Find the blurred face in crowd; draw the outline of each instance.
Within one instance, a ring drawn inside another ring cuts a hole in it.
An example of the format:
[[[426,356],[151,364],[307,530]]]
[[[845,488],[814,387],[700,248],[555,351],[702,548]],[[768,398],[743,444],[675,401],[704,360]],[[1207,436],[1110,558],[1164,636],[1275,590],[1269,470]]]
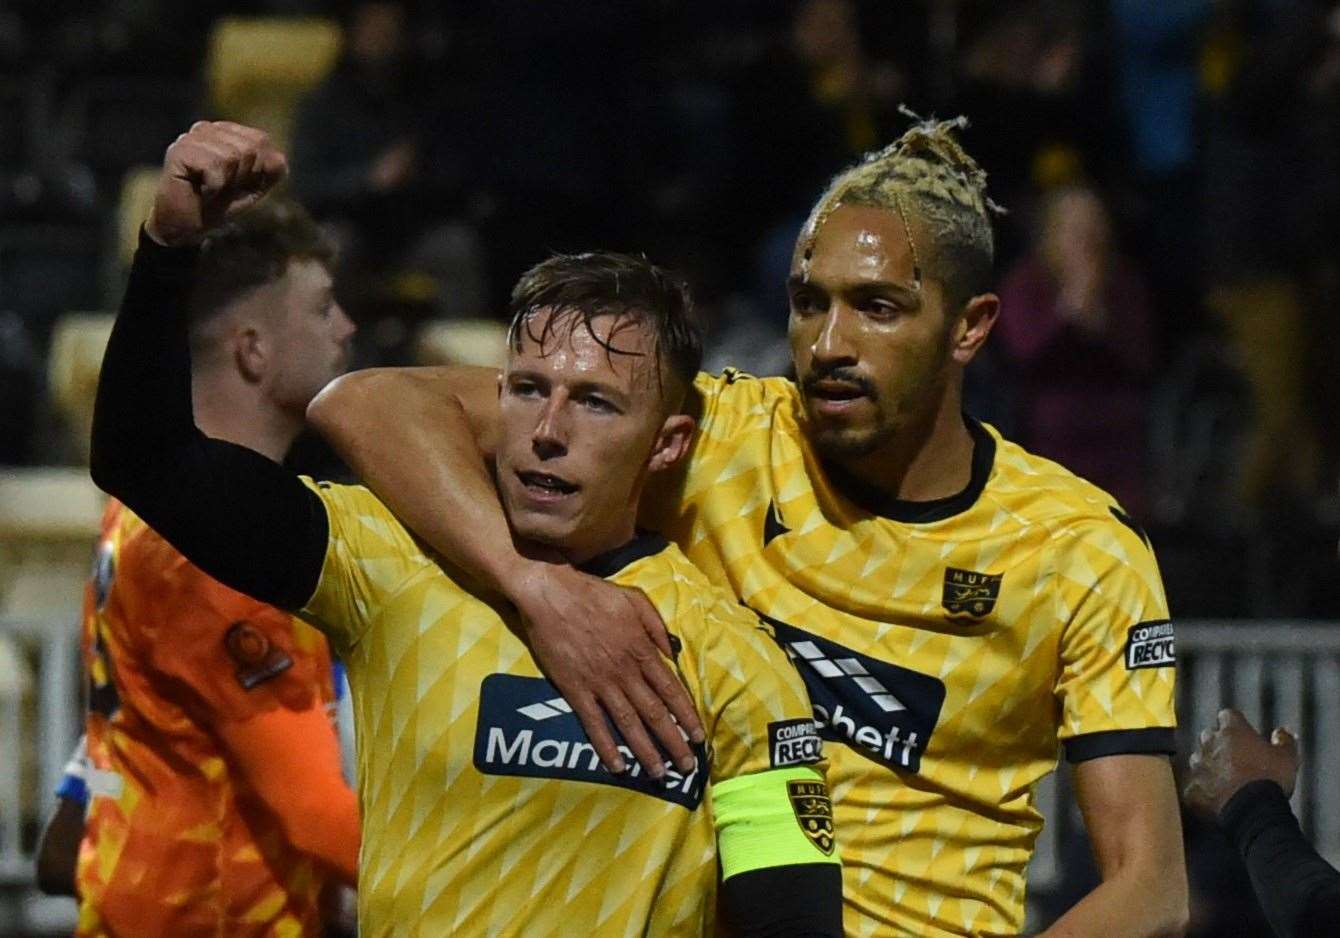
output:
[[[1066,272],[1075,262],[1105,263],[1111,252],[1111,227],[1108,212],[1098,195],[1091,190],[1077,187],[1065,189],[1053,195],[1045,205],[1042,220],[1041,246],[1043,259],[1054,272]]]
[[[500,381],[500,439],[496,456],[497,483],[506,514],[517,537],[561,549],[568,560],[578,563],[627,542],[634,535],[637,504],[648,472],[669,468],[686,454],[695,423],[685,414],[669,414],[666,394],[672,382],[657,363],[655,334],[649,323],[626,316],[605,315],[592,318],[589,329],[578,314],[544,308],[532,312],[519,326],[520,348],[512,351]]]
[[[830,214],[815,236],[808,268],[803,261],[804,238],[794,254],[789,283],[790,305],[789,334],[794,363],[808,421],[808,433],[823,456],[840,463],[877,453],[908,427],[922,420],[938,403],[950,371],[953,317],[946,308],[940,283],[924,276],[919,289],[914,280],[914,265],[907,233],[897,213],[886,209],[844,204]]]
[[[361,4],[356,11],[348,32],[348,41],[352,57],[366,67],[377,69],[393,65],[401,59],[406,45],[406,31],[405,10],[400,4],[392,2],[372,2]]]
[[[792,27],[792,38],[796,52],[801,59],[810,64],[822,66],[859,57],[860,42],[855,9],[850,0],[807,0],[797,9]]]

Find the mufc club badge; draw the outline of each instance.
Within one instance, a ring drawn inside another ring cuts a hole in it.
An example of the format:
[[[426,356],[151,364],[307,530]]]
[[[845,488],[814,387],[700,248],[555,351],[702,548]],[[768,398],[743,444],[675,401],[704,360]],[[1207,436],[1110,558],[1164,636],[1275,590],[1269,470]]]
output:
[[[942,605],[949,615],[978,619],[984,618],[992,611],[998,597],[1003,574],[987,574],[950,567],[945,569],[942,599]]]
[[[249,690],[289,669],[293,663],[292,659],[282,648],[275,646],[262,631],[245,622],[236,622],[229,628],[224,637],[225,648],[235,664],[235,677],[244,689]]]
[[[817,781],[789,781],[787,785],[789,798],[799,825],[807,837],[826,855],[831,856],[835,845],[832,806],[829,794],[825,784]]]

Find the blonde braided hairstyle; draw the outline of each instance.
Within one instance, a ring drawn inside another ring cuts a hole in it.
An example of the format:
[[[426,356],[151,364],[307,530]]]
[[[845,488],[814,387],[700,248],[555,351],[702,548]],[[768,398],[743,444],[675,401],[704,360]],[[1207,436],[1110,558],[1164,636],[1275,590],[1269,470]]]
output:
[[[987,174],[963,148],[953,134],[969,126],[965,116],[947,120],[923,119],[904,108],[899,110],[915,122],[902,136],[881,150],[869,152],[859,162],[835,176],[816,204],[801,232],[798,247],[802,275],[807,274],[817,235],[827,218],[842,205],[856,205],[886,209],[898,214],[907,232],[913,260],[915,285],[920,289],[923,272],[943,284],[948,302],[955,308],[973,296],[989,290],[994,251],[991,215],[1005,212],[986,195]]]

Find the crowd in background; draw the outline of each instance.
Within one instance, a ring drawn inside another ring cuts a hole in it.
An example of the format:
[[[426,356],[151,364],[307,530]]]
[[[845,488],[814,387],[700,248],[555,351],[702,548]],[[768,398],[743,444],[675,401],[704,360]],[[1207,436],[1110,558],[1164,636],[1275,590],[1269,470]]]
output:
[[[997,219],[997,280],[1003,312],[996,336],[970,374],[970,408],[1009,435],[1111,490],[1153,534],[1179,615],[1332,616],[1340,606],[1333,567],[1340,457],[1340,381],[1334,367],[1340,264],[1331,240],[1340,217],[1340,7],[1334,0],[789,0],[585,0],[579,3],[214,2],[15,0],[0,10],[0,463],[23,465],[71,460],[45,386],[53,324],[67,311],[109,309],[120,292],[113,231],[130,169],[158,163],[167,144],[193,117],[212,117],[207,74],[210,37],[221,16],[327,16],[339,21],[345,36],[335,67],[298,101],[288,141],[293,191],[341,241],[341,296],[361,328],[360,365],[413,361],[415,333],[427,321],[501,318],[516,274],[549,251],[609,248],[643,252],[689,278],[711,331],[708,361],[770,375],[787,371],[785,275],[802,216],[830,175],[901,133],[912,113],[971,118],[963,143],[989,172]]]

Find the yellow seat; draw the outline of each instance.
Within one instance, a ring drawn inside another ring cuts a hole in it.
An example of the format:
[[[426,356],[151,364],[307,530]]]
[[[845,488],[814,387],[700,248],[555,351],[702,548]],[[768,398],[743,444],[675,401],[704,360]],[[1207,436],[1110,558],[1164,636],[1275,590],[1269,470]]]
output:
[[[470,365],[499,368],[505,364],[507,351],[507,327],[495,321],[479,319],[433,321],[426,323],[420,328],[415,341],[415,359],[420,365]]]
[[[317,17],[229,17],[218,20],[211,34],[206,72],[211,109],[219,117],[267,130],[275,144],[287,152],[291,137],[295,110],[301,97],[321,82],[335,65],[342,47],[342,32],[335,21]]]
[[[73,456],[81,462],[87,463],[93,406],[101,364],[114,320],[113,315],[98,313],[69,313],[58,320],[54,328],[48,362],[48,385],[53,408],[70,431],[73,445]]]
[[[97,537],[106,498],[93,484],[86,469],[51,467],[47,468],[0,470],[0,617],[40,618],[72,623],[77,619],[92,546]]]
[[[137,166],[129,170],[123,179],[117,211],[117,254],[122,270],[128,270],[137,247],[140,227],[148,218],[153,202],[160,170],[159,166]]]

